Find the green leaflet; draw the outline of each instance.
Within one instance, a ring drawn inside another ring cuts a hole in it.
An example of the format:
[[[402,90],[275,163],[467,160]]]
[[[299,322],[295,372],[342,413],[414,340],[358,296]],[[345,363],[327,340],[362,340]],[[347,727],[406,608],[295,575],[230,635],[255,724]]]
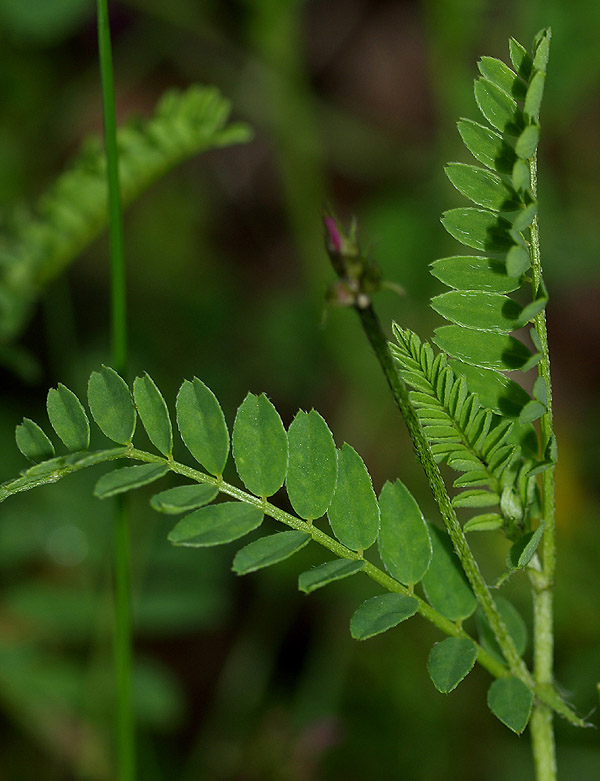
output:
[[[481,167],[459,163],[450,163],[445,168],[446,175],[456,189],[476,204],[497,211],[514,211],[521,207],[521,199],[513,189],[506,185],[503,179],[496,174]]]
[[[73,452],[88,449],[90,441],[90,430],[88,417],[81,403],[75,394],[70,391],[67,387],[59,383],[57,388],[49,390],[47,398],[47,411],[50,422],[54,430],[69,451]]]
[[[173,447],[173,439],[171,421],[166,403],[160,391],[150,376],[146,373],[141,377],[136,377],[133,386],[133,394],[138,413],[150,440],[163,455],[171,456]]]
[[[526,85],[505,63],[498,59],[491,57],[483,56],[478,63],[478,67],[481,74],[488,80],[503,90],[517,100],[523,100],[526,93]]]
[[[429,523],[430,534],[433,550],[433,557],[428,571],[422,580],[427,598],[431,605],[450,620],[459,621],[469,617],[475,610],[477,602],[456,555],[454,551],[448,534]]]
[[[42,429],[35,422],[28,418],[24,418],[21,424],[16,427],[16,443],[18,448],[23,455],[31,461],[36,462],[42,462],[52,458],[55,454],[54,446]]]
[[[538,121],[545,83],[545,73],[539,70],[533,77],[529,86],[525,100],[524,110],[526,115],[534,121]]]
[[[435,687],[442,693],[448,693],[454,690],[458,685],[468,674],[474,666],[477,656],[477,648],[474,642],[468,638],[450,637],[433,646],[428,659],[428,672]]]
[[[286,486],[291,505],[298,516],[307,520],[313,520],[324,515],[332,501],[337,479],[337,450],[331,433],[325,421],[314,409],[309,413],[301,411],[297,413],[288,430],[289,458]]]
[[[100,499],[104,499],[139,488],[152,482],[164,476],[169,471],[167,464],[145,464],[115,469],[102,476],[95,485],[94,495]]]
[[[523,682],[515,677],[497,679],[491,685],[488,691],[487,702],[490,709],[495,716],[515,733],[521,734],[527,725],[531,712],[533,701],[533,694]]]
[[[168,536],[169,541],[176,545],[195,547],[213,546],[230,542],[244,536],[261,525],[263,518],[263,512],[257,507],[237,502],[224,502],[219,504],[202,507],[186,516],[174,527]]]
[[[507,253],[505,266],[507,275],[512,278],[519,278],[529,269],[531,262],[529,252],[524,248],[518,245],[514,245]]]
[[[283,484],[286,476],[288,464],[288,443],[287,436],[280,417],[275,408],[265,395],[258,396],[248,393],[237,413],[233,429],[233,451],[237,472],[247,489],[256,496],[267,497],[275,493]]]
[[[518,157],[525,160],[531,157],[536,151],[539,141],[539,127],[536,125],[528,125],[520,135],[515,146],[515,151]]]
[[[536,552],[543,535],[544,529],[544,522],[542,521],[536,530],[524,535],[512,545],[507,555],[506,563],[509,569],[522,569],[528,565]]]
[[[510,234],[511,226],[510,222],[494,213],[486,210],[468,207],[452,209],[443,213],[441,221],[445,228],[453,237],[466,246],[487,252],[496,253],[506,252],[513,244],[513,239]]]
[[[378,505],[369,474],[359,454],[345,442],[338,456],[338,477],[334,496],[328,511],[329,522],[336,537],[342,544],[355,551],[364,550],[370,547],[377,539],[380,518]]]
[[[463,532],[484,531],[494,531],[502,528],[504,524],[504,519],[499,515],[495,513],[488,513],[475,516],[468,520],[463,527]]]
[[[311,538],[309,533],[293,530],[281,532],[258,539],[243,548],[236,553],[232,567],[233,571],[241,575],[256,571],[282,561],[286,559],[307,545]]]
[[[350,627],[352,637],[357,640],[364,640],[384,632],[411,617],[418,611],[418,603],[415,598],[400,594],[390,593],[374,597],[363,603],[352,616]]]
[[[501,135],[491,129],[471,120],[463,119],[456,124],[465,145],[477,160],[491,169],[500,173],[511,173],[517,158],[514,148],[503,139]]]
[[[518,136],[526,124],[522,113],[518,107],[516,101],[502,89],[490,81],[484,78],[475,79],[474,89],[475,97],[478,106],[484,116],[491,125],[502,133],[512,136]]]
[[[501,261],[481,256],[454,256],[434,261],[431,265],[431,274],[449,287],[459,290],[483,291],[493,293],[507,293],[512,292],[520,287],[520,280],[513,278],[521,275],[519,274],[508,275],[506,265]]]
[[[454,325],[438,327],[435,332],[434,342],[445,352],[462,361],[483,368],[494,369],[500,371],[513,371],[519,369],[523,370],[531,364],[533,356],[530,351],[523,343],[511,336],[492,333],[481,333]]]
[[[496,596],[495,601],[501,617],[506,626],[508,631],[514,642],[518,653],[521,657],[527,648],[528,636],[527,627],[522,618],[511,602],[500,596]],[[476,617],[480,644],[501,663],[505,662],[502,652],[486,617],[481,610],[477,610]]]
[[[308,594],[328,584],[345,578],[353,575],[361,571],[365,566],[365,560],[358,560],[336,559],[313,568],[300,574],[298,581],[298,589]]]
[[[194,377],[193,381],[185,380],[181,386],[176,399],[176,413],[179,430],[184,443],[194,458],[211,474],[217,476],[221,475],[225,467],[229,452],[229,435],[223,412],[213,392],[198,378]]]
[[[426,523],[418,505],[411,494],[401,481],[397,479],[395,483],[386,482],[379,497],[381,517],[378,543],[380,556],[388,572],[403,584],[413,585],[422,579],[430,564],[432,553],[431,543]]]
[[[207,484],[190,484],[171,488],[154,495],[150,501],[151,507],[155,510],[167,514],[180,514],[203,506],[210,503],[219,493],[217,487]]]
[[[110,367],[102,366],[101,370],[91,373],[88,384],[88,401],[93,418],[104,434],[110,439],[119,444],[125,445],[131,443],[135,429],[136,421],[136,412],[129,388],[123,379]]]
[[[495,371],[470,365],[461,361],[451,359],[449,363],[457,374],[465,376],[470,389],[478,394],[484,406],[499,414],[509,417],[518,417],[525,405],[530,401],[530,397],[525,390],[511,379]]]
[[[509,41],[509,48],[510,58],[517,74],[527,81],[530,76],[533,63],[531,57],[525,48],[517,41],[513,37]]]
[[[446,319],[459,325],[476,330],[500,333],[509,333],[522,325],[521,319],[522,307],[516,302],[504,295],[480,291],[466,290],[455,290],[437,296],[431,299],[431,307]]]

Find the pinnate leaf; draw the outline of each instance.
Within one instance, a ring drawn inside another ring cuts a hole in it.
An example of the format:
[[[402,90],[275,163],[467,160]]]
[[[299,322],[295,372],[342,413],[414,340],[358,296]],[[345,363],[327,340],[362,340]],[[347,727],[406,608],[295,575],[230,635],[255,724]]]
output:
[[[210,503],[218,494],[218,489],[214,486],[207,484],[191,484],[171,488],[154,495],[151,499],[150,503],[153,509],[166,514],[178,514],[198,508]]]
[[[36,463],[45,461],[52,458],[55,454],[54,446],[47,436],[37,423],[28,418],[24,418],[21,424],[16,427],[16,443],[18,448],[23,455],[30,460]]]
[[[328,515],[331,527],[336,537],[342,544],[355,551],[364,550],[371,546],[377,538],[379,527],[379,508],[370,477],[365,465],[358,453],[345,442],[338,456],[338,479],[333,499],[328,511]]]
[[[488,252],[501,253],[507,251],[514,242],[510,234],[511,223],[491,211],[467,207],[448,210],[442,216],[441,221],[448,233],[466,246]]]
[[[448,693],[455,689],[471,670],[475,663],[477,656],[477,648],[474,642],[468,638],[458,637],[450,637],[433,646],[428,659],[428,672],[435,687],[442,693]]]
[[[237,413],[233,430],[233,452],[237,471],[246,488],[253,494],[263,497],[271,496],[283,485],[288,467],[288,440],[281,419],[274,406],[264,394],[258,396],[248,393]]]
[[[352,637],[357,640],[364,640],[384,632],[411,617],[418,611],[418,603],[415,598],[401,594],[391,593],[374,597],[366,601],[356,610],[351,619],[350,628]]]
[[[453,325],[439,327],[435,332],[434,342],[444,351],[456,358],[467,363],[483,368],[494,369],[500,371],[511,371],[524,368],[532,359],[532,354],[524,344],[511,336],[493,333],[482,333]]]
[[[325,421],[314,409],[308,413],[301,411],[296,415],[288,430],[289,458],[286,486],[291,505],[298,516],[304,519],[313,520],[324,515],[332,501],[337,478],[337,450],[331,433]]]
[[[429,523],[430,534],[433,550],[433,557],[428,571],[423,579],[423,585],[430,604],[450,620],[457,621],[467,618],[472,614],[476,607],[477,602],[460,564],[459,560],[454,551],[448,534]]]
[[[233,571],[240,575],[250,573],[283,561],[307,545],[311,539],[311,535],[303,531],[290,530],[263,537],[254,541],[237,552],[234,558],[232,567]]]
[[[432,553],[431,543],[427,526],[419,507],[411,494],[401,481],[397,479],[395,483],[386,482],[381,492],[379,500],[381,515],[381,523],[378,541],[380,556],[388,572],[402,583],[409,585],[417,583],[422,579],[430,564]]]
[[[510,677],[508,678],[499,678],[492,683],[488,691],[487,700],[488,706],[494,715],[511,730],[520,735],[528,724],[533,702],[533,694],[525,684],[517,678]]]
[[[225,467],[229,452],[229,435],[223,413],[218,401],[212,391],[199,379],[194,377],[193,381],[184,381],[177,395],[176,406],[177,423],[184,443],[194,458],[211,474],[217,476],[221,475]]]
[[[168,472],[167,464],[144,464],[112,470],[101,477],[96,484],[93,494],[102,500],[140,487],[148,484],[163,476]]]
[[[47,410],[50,422],[54,430],[69,451],[73,452],[88,449],[90,441],[90,429],[87,415],[77,396],[64,385],[59,384],[57,388],[49,390],[47,398]]]
[[[230,542],[244,536],[261,525],[263,518],[263,512],[257,507],[239,502],[225,502],[202,507],[186,516],[174,527],[168,536],[169,541],[176,545],[195,547],[213,546]]]
[[[136,410],[128,387],[124,380],[110,367],[102,366],[101,370],[92,373],[88,383],[88,401],[92,416],[103,433],[110,439],[119,444],[126,445],[131,443],[135,429],[136,421]]]
[[[505,265],[502,261],[480,256],[453,256],[434,261],[431,266],[431,274],[449,287],[460,290],[479,290],[487,292],[508,293],[518,289],[520,285],[519,280],[507,275]]]
[[[336,559],[336,560],[328,562],[301,573],[298,580],[298,589],[308,594],[328,584],[345,578],[353,575],[361,571],[365,566],[365,560],[360,560]]]
[[[146,372],[144,375],[135,379],[133,386],[134,400],[141,420],[150,440],[163,455],[170,456],[172,452],[173,444],[172,428],[167,405],[160,391],[150,376]]]

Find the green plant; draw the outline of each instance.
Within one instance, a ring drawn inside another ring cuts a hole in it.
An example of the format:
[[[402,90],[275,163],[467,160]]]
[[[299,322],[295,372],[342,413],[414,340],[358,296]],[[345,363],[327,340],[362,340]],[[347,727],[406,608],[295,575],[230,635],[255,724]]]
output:
[[[329,298],[356,310],[406,422],[448,533],[426,522],[414,498],[402,482],[386,483],[377,499],[362,457],[346,443],[338,451],[326,422],[316,411],[298,413],[287,431],[267,396],[249,394],[238,409],[232,432],[233,459],[245,490],[223,480],[230,449],[229,431],[217,398],[199,378],[183,381],[176,399],[176,418],[182,441],[204,472],[175,460],[171,419],[164,398],[148,374],[136,378],[131,389],[117,372],[105,366],[90,376],[87,398],[93,421],[114,446],[90,452],[90,421],[79,399],[62,384],[48,392],[47,407],[51,426],[70,453],[56,456],[53,443],[36,423],[26,418],[17,428],[17,445],[35,465],[0,487],[0,500],[91,466],[127,458],[139,463],[103,474],[94,494],[103,499],[122,495],[173,472],[188,482],[153,496],[152,508],[166,514],[188,513],[169,533],[171,543],[199,548],[230,542],[258,529],[266,514],[291,529],[254,540],[235,555],[233,570],[243,575],[284,560],[314,540],[336,557],[299,576],[299,588],[307,593],[361,571],[387,591],[361,604],[351,620],[352,637],[366,640],[419,613],[448,637],[433,648],[427,665],[435,686],[445,694],[453,690],[478,662],[494,677],[487,699],[492,712],[517,734],[530,725],[537,779],[556,778],[552,719],[556,712],[578,727],[585,724],[554,687],[552,667],[552,600],[555,560],[554,517],[554,474],[556,447],[553,433],[549,363],[544,314],[547,296],[542,279],[537,216],[536,165],[540,108],[548,56],[550,31],[542,31],[535,39],[531,56],[516,40],[509,43],[514,72],[498,60],[482,57],[474,96],[489,127],[466,119],[458,124],[465,145],[486,168],[452,162],[446,171],[454,186],[477,205],[448,211],[442,220],[450,235],[484,255],[448,257],[433,263],[433,274],[453,290],[433,298],[432,307],[452,323],[437,330],[434,340],[440,353],[407,329],[394,326],[395,344],[388,345],[370,300],[382,283],[376,267],[359,247],[355,227],[346,235],[332,215],[325,215],[327,247],[338,277]],[[526,628],[509,600],[492,594],[468,545],[467,533],[498,530],[512,542],[504,571],[496,577],[495,589],[522,574],[529,576],[533,604],[533,670],[525,665]],[[132,444],[138,416],[156,452],[142,450]],[[534,372],[532,397],[503,372]],[[438,464],[460,473],[452,485],[459,491],[451,499]],[[268,501],[285,485],[293,514]],[[531,324],[531,349],[510,334]],[[478,641],[463,625],[477,610]],[[123,348],[116,348],[115,366],[125,374]],[[327,514],[333,537],[315,521]],[[461,524],[455,510],[471,512]],[[234,500],[211,503],[221,494]],[[134,773],[131,760],[124,778]]]

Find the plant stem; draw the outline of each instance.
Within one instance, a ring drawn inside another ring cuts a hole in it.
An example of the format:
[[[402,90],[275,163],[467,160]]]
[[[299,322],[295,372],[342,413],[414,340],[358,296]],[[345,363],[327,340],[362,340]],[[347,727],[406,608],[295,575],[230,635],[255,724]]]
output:
[[[379,362],[395,400],[405,421],[417,455],[424,469],[442,517],[462,566],[478,601],[487,618],[512,673],[528,685],[532,685],[532,678],[525,664],[519,655],[479,569],[478,565],[471,551],[448,494],[440,471],[429,446],[416,413],[409,399],[408,391],[397,370],[379,321],[371,304],[366,307],[355,306],[365,332]]]
[[[111,345],[113,368],[121,375],[127,374],[126,274],[117,140],[114,86],[110,32],[107,0],[97,0],[98,33],[108,194],[109,232],[111,268]],[[120,495],[115,502],[114,519],[114,565],[115,609],[114,649],[117,683],[117,708],[116,729],[118,777],[121,781],[133,781],[136,775],[135,732],[132,693],[133,634],[132,629],[130,543],[129,532],[129,514],[125,497]]]
[[[542,562],[541,571],[531,571],[530,578],[532,589],[534,628],[533,648],[534,664],[534,680],[538,686],[553,686],[553,649],[554,641],[553,618],[553,595],[556,564],[555,515],[555,469],[553,465],[541,475],[541,512],[545,524],[542,547]],[[535,702],[530,725],[534,761],[537,781],[554,781],[556,777],[556,755],[553,725],[553,714],[546,704]],[[535,316],[534,325],[541,347],[541,357],[538,372],[545,382],[547,400],[545,413],[540,420],[540,427],[542,450],[545,455],[553,436],[552,392],[548,343],[545,310]],[[534,297],[543,284],[538,219],[536,215],[531,227],[530,235]],[[537,154],[530,160],[530,177],[532,194],[537,197]]]

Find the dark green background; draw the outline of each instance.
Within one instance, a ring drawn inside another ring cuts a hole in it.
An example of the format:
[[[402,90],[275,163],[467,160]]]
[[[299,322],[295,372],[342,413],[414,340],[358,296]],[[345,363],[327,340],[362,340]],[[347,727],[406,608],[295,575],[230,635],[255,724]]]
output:
[[[599,241],[600,5],[596,0],[364,2],[357,0],[211,0],[132,0],[111,3],[118,116],[148,115],[164,89],[196,82],[215,84],[234,102],[234,115],[255,127],[254,142],[199,157],[166,176],[129,209],[126,219],[132,376],[147,369],[172,405],[181,380],[198,374],[221,399],[229,424],[247,391],[268,393],[288,426],[297,408],[317,408],[329,422],[339,446],[346,439],[363,455],[379,492],[385,480],[402,476],[433,520],[436,514],[405,432],[352,312],[324,309],[323,294],[332,275],[322,248],[320,209],[327,200],[346,218],[357,215],[363,239],[389,279],[405,287],[406,297],[383,292],[376,303],[386,327],[394,319],[428,337],[439,321],[426,302],[442,288],[428,273],[428,262],[458,249],[439,224],[441,210],[463,204],[441,171],[446,160],[467,160],[454,124],[460,116],[477,117],[471,86],[480,54],[506,57],[511,34],[527,45],[540,27],[552,24],[553,36],[542,122],[539,176],[543,257],[550,296],[548,311],[559,443],[558,506],[557,677],[582,714],[594,708],[600,670],[598,483],[600,287]],[[425,658],[439,634],[418,618],[365,644],[351,641],[347,623],[358,603],[377,592],[372,583],[359,577],[305,598],[296,589],[297,573],[327,558],[312,546],[273,570],[237,579],[229,570],[236,546],[206,551],[169,548],[165,540],[172,523],[148,509],[149,492],[140,491],[134,502],[133,533],[139,705],[140,780],[291,781],[354,779],[492,780],[532,778],[527,736],[515,738],[488,713],[484,700],[490,678],[479,668],[449,697],[436,693],[426,673]],[[110,621],[110,522],[106,506],[90,495],[97,472],[9,500],[0,509],[0,779],[67,779],[113,780]],[[93,1],[87,0],[0,0],[0,201],[5,212],[40,195],[77,149],[83,137],[102,129]],[[2,369],[0,481],[26,466],[13,443],[14,426],[25,414],[41,421],[46,389],[60,380],[83,396],[88,373],[108,358],[107,243],[97,241],[45,295],[21,342],[40,364],[37,382],[29,383]],[[591,781],[600,773],[598,734],[557,724],[561,778]],[[508,545],[486,538],[474,541],[489,578],[500,569]],[[510,592],[528,619],[530,610],[525,590],[517,582]]]

